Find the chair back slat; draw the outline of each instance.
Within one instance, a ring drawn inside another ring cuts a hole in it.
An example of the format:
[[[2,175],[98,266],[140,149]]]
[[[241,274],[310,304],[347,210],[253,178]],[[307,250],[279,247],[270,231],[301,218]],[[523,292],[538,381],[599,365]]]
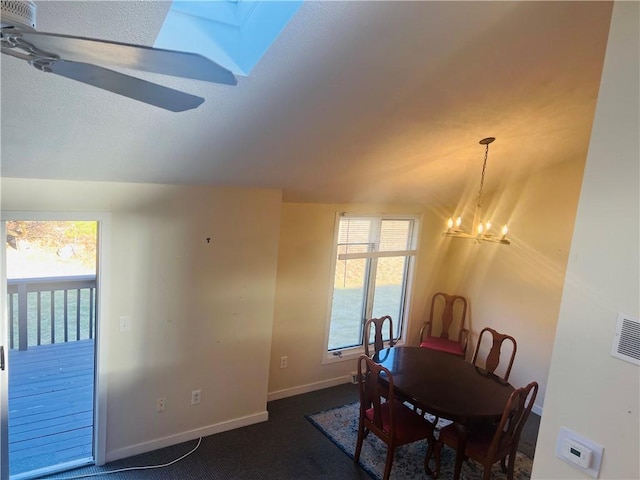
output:
[[[458,342],[462,342],[462,336],[466,318],[467,306],[467,301],[465,297],[458,295],[452,295],[441,292],[433,294],[431,305],[429,318],[430,320],[427,332],[427,336],[433,336],[433,325],[437,323],[436,312],[436,307],[442,305],[442,312],[440,318],[440,323],[441,329],[439,337],[445,339],[449,339],[452,335]],[[456,322],[456,316],[453,314],[458,311],[461,312],[457,326],[456,331],[451,332],[451,328]]]
[[[506,382],[509,377],[514,361],[517,349],[517,343],[514,337],[500,333],[489,327],[485,327],[480,333],[472,362],[473,364],[477,365],[478,358],[483,338],[487,334],[491,335],[492,343],[490,350],[485,359],[484,369],[491,373],[495,372],[500,363],[502,345],[506,341],[511,342],[512,346],[511,354],[509,360],[504,376],[502,377]]]
[[[498,425],[486,456],[490,458],[495,457],[499,449],[510,448],[518,445],[523,427],[530,413],[537,395],[538,387],[537,382],[531,382],[526,386],[515,390],[511,395],[508,400],[499,424]]]
[[[496,369],[499,364],[500,360],[500,354],[502,344],[502,340],[497,337],[498,336],[493,336],[492,346],[488,355],[486,359],[485,365],[485,369],[493,373]]]
[[[385,322],[388,322],[389,343],[389,347],[394,346],[393,335],[393,322],[391,317],[387,315],[382,317],[369,319],[365,322],[363,335],[364,335],[363,341],[365,353],[365,355],[370,356],[373,354],[377,353],[384,348],[383,331]],[[370,352],[370,348],[371,329],[373,325],[374,331],[373,353]]]
[[[442,327],[441,338],[449,339],[449,332],[451,325],[453,322],[453,299],[456,297],[447,296],[445,305],[442,314]]]

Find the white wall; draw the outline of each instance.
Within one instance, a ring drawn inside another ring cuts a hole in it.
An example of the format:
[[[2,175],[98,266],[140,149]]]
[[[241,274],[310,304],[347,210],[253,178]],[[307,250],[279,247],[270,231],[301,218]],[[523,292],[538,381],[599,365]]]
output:
[[[106,459],[111,460],[207,434],[266,419],[267,386],[273,316],[281,201],[281,191],[270,190],[6,179],[2,183],[2,210],[92,211],[111,212],[110,299],[110,318],[100,319],[108,323],[107,362],[101,367],[108,377]],[[131,332],[119,332],[119,317],[126,315],[132,318]],[[202,404],[190,406],[190,391],[202,389]],[[155,400],[166,396],[166,412],[155,413]]]
[[[640,100],[640,4],[636,2],[615,2],[603,74],[576,221],[561,306],[545,403],[534,463],[533,478],[542,479],[592,478],[554,457],[554,453],[559,427],[564,426],[605,447],[600,477],[604,479],[640,479],[640,368],[610,356],[618,311],[639,316],[640,176],[639,110]]]

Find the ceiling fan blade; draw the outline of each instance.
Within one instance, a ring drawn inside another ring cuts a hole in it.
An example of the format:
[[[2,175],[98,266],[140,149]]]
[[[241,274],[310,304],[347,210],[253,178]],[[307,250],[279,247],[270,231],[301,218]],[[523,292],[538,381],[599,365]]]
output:
[[[41,32],[29,32],[19,31],[16,35],[40,50],[57,55],[60,59],[75,62],[100,64],[115,67],[119,67],[205,81],[230,85],[238,84],[233,73],[209,59],[199,54],[160,49],[138,45],[88,38]]]
[[[203,98],[166,87],[91,64],[58,60],[49,64],[47,70],[58,75],[87,84],[174,112],[179,112],[195,108],[204,102]]]

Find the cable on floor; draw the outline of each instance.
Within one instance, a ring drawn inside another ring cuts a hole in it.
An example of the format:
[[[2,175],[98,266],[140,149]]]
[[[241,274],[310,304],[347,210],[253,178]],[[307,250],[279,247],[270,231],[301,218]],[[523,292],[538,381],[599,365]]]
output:
[[[68,477],[56,477],[55,480],[68,480],[92,477],[103,475],[132,471],[153,469],[164,468],[170,466],[182,460],[195,452],[199,447],[201,445],[202,437],[200,437],[196,446],[192,450],[178,458],[164,464],[154,465],[148,465],[129,467],[113,470],[103,472],[99,472]]]

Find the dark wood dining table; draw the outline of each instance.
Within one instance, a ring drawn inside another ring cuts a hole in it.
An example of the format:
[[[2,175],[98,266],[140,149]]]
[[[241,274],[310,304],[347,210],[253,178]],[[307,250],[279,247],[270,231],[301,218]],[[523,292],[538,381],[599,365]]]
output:
[[[459,478],[466,446],[467,428],[470,422],[496,419],[500,418],[510,395],[515,389],[506,381],[456,356],[442,352],[420,347],[394,347],[381,350],[371,358],[392,373],[395,390],[418,407],[436,416],[454,421],[458,427],[459,437],[454,474],[454,478]]]

